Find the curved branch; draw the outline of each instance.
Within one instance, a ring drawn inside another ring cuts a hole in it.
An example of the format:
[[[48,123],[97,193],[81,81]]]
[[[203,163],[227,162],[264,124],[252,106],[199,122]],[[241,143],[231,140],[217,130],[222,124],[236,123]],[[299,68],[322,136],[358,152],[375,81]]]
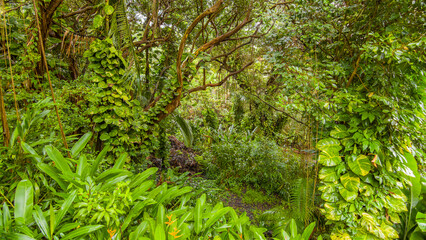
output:
[[[223,79],[220,82],[211,84],[207,84],[197,87],[193,88],[189,90],[186,96],[193,92],[195,92],[207,89],[207,87],[217,87],[223,85],[230,77],[238,74],[245,70],[248,67],[254,63],[254,61],[251,61],[240,69],[236,71],[232,72],[229,74]]]

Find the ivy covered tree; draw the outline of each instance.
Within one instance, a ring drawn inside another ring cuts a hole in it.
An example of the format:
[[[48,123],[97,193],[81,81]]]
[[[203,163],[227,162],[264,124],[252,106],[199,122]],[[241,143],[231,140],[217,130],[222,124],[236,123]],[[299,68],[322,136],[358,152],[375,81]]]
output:
[[[321,1],[295,1],[286,4],[281,8],[265,15],[266,19],[276,15],[280,26],[268,37],[275,50],[266,56],[282,83],[279,104],[283,104],[283,100],[291,96],[300,95],[282,108],[310,117],[312,126],[321,136],[316,145],[320,153],[318,161],[321,167],[319,173],[321,197],[323,201],[322,212],[333,227],[332,239],[384,239],[399,239],[397,229],[403,234],[409,231],[407,222],[418,199],[420,192],[420,182],[419,167],[424,166],[425,134],[424,126],[425,112],[424,106],[425,94],[425,46],[426,42],[425,4],[421,1]]]

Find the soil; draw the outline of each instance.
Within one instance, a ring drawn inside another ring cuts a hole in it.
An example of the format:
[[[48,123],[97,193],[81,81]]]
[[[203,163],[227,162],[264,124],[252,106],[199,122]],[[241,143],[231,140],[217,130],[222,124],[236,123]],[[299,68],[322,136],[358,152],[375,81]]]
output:
[[[185,146],[183,142],[181,142],[174,136],[169,136],[169,140],[171,145],[169,161],[171,167],[175,168],[179,168],[179,172],[181,173],[186,172],[190,172],[191,175],[197,173],[201,171],[199,165],[195,159],[195,157],[197,154],[194,150]]]

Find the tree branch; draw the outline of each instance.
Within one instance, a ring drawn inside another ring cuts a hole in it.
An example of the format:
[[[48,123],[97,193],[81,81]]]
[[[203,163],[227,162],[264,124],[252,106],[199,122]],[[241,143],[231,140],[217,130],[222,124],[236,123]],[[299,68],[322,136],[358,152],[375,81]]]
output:
[[[236,71],[234,71],[229,74],[223,79],[219,82],[217,83],[205,84],[201,86],[190,89],[186,95],[186,96],[190,94],[191,93],[207,89],[207,87],[217,87],[223,85],[228,79],[229,78],[240,73],[246,69],[248,67],[254,63],[254,61],[251,61],[240,69]]]

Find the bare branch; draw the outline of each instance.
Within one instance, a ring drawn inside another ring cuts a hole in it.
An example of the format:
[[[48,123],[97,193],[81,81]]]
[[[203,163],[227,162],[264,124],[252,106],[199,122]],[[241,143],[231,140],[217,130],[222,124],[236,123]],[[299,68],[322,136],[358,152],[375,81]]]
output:
[[[79,14],[83,13],[90,10],[94,8],[93,6],[86,6],[76,11],[61,15],[60,18],[66,18]]]

